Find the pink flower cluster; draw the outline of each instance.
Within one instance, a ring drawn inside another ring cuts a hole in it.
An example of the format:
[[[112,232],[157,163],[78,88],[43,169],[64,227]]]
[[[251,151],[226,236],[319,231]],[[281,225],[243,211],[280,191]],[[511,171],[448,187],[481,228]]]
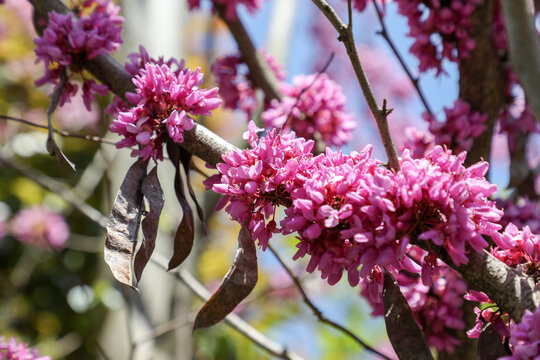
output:
[[[441,145],[445,145],[457,152],[466,151],[470,150],[475,138],[481,135],[487,128],[485,124],[488,115],[471,110],[470,106],[467,102],[457,99],[452,108],[444,108],[446,118],[444,122],[440,122],[433,116],[428,113],[423,114],[424,119],[429,123],[429,130],[435,137],[435,143]]]
[[[435,68],[439,74],[442,70],[442,62],[444,58],[458,63],[460,59],[467,58],[475,47],[475,42],[471,35],[472,28],[470,19],[471,15],[477,7],[483,4],[483,0],[454,0],[449,2],[437,0],[432,1],[412,0],[396,0],[401,14],[407,17],[410,30],[409,35],[414,38],[414,43],[409,50],[420,60],[419,71],[426,71]]]
[[[510,325],[510,347],[513,353],[511,356],[501,358],[498,360],[527,360],[540,358],[540,309],[536,309],[534,313],[528,310],[525,311],[520,323]]]
[[[492,237],[497,247],[492,249],[491,253],[500,260],[504,262],[509,266],[514,267],[521,267],[525,273],[534,277],[538,282],[540,279],[540,237],[531,232],[530,228],[526,226],[520,231],[514,224],[509,223],[502,233],[497,233]]]
[[[239,109],[246,113],[248,119],[251,119],[258,106],[254,85],[249,78],[249,73],[241,55],[230,55],[216,60],[212,68],[214,74],[218,85],[220,94],[224,101],[224,107],[231,109]],[[273,72],[277,80],[281,82],[285,79],[285,75],[276,61],[272,56],[264,51],[258,51],[262,58],[265,59],[270,68]],[[265,100],[264,108],[268,108],[268,104]]]
[[[357,125],[351,115],[345,112],[345,98],[340,86],[327,77],[326,73],[296,76],[293,80],[294,85],[282,84],[283,98],[279,101],[274,99],[271,103],[271,108],[262,113],[262,119],[266,127],[282,128],[294,131],[298,136],[322,141],[328,146],[340,146],[346,144],[352,137],[352,132]]]
[[[51,360],[51,356],[39,356],[38,350],[30,348],[25,344],[21,342],[19,343],[15,338],[11,338],[7,341],[5,337],[0,337],[0,359],[5,360]]]
[[[45,249],[54,248],[61,248],[68,240],[70,232],[68,227],[63,217],[58,214],[53,212],[42,206],[37,206],[29,209],[22,210],[15,216],[10,225],[11,232],[13,236],[23,243],[29,244],[33,244]]]
[[[400,272],[397,279],[401,289],[410,306],[416,320],[425,334],[428,345],[432,346],[439,352],[443,351],[452,353],[460,341],[451,335],[452,331],[465,329],[465,324],[463,320],[463,296],[467,290],[466,284],[456,272],[448,266],[440,265],[440,271],[432,281],[432,286],[426,286],[420,279],[404,272]]]
[[[423,157],[426,152],[430,150],[434,147],[434,137],[430,133],[426,133],[419,130],[413,127],[407,127],[405,130],[405,140],[401,150],[408,149],[411,156],[416,159]]]
[[[224,7],[225,15],[228,19],[233,20],[238,17],[236,7],[240,4],[244,5],[249,12],[253,14],[262,6],[262,0],[212,0],[213,3],[220,5]],[[200,0],[188,0],[188,5],[190,10],[192,10],[200,7]]]
[[[210,115],[212,110],[216,109],[222,103],[217,94],[219,89],[215,88],[208,90],[198,88],[204,82],[204,77],[199,68],[194,71],[187,69],[179,71],[174,71],[166,64],[161,65],[146,63],[145,68],[140,71],[133,80],[136,87],[136,93],[126,93],[126,97],[135,106],[126,111],[121,111],[110,127],[111,131],[125,137],[116,144],[117,148],[130,147],[139,144],[141,148],[132,151],[132,156],[138,156],[146,160],[151,158],[155,161],[163,159],[163,144],[169,139],[177,143],[183,142],[183,132],[193,128],[194,123],[190,116],[197,115]]]
[[[35,39],[37,62],[43,62],[45,69],[45,75],[35,82],[38,87],[47,83],[58,85],[62,72],[69,70],[68,80],[62,92],[59,105],[61,106],[77,93],[78,85],[72,82],[73,74],[78,73],[83,80],[82,91],[85,106],[90,111],[90,105],[96,94],[107,95],[108,89],[105,85],[97,84],[94,80],[86,78],[82,70],[82,66],[85,61],[93,59],[99,55],[112,52],[122,43],[121,34],[123,19],[119,14],[119,8],[108,0],[85,0],[77,11],[82,15],[77,17],[71,13],[61,14],[54,12],[49,13],[48,26],[44,29],[42,37]],[[84,14],[92,8],[90,15]]]
[[[481,303],[482,310],[478,307],[473,308],[476,315],[476,322],[474,327],[467,331],[467,336],[470,338],[478,338],[487,325],[491,323],[501,338],[509,336],[509,331],[506,324],[508,320],[508,313],[501,314],[501,312],[495,304],[485,294],[471,289],[464,297],[467,300]]]
[[[258,241],[260,246],[265,249],[272,234],[278,232],[275,220],[275,210],[278,205],[291,206],[290,192],[308,178],[311,165],[314,160],[311,151],[314,145],[313,141],[296,138],[294,133],[282,134],[275,129],[268,132],[266,137],[258,138],[257,132],[263,130],[257,128],[253,121],[249,121],[249,128],[244,137],[248,140],[252,148],[243,151],[237,150],[223,156],[225,162],[217,165],[220,174],[214,176],[205,181],[207,188],[224,195],[216,207],[220,209],[229,203],[225,209],[233,219],[243,224],[249,221],[248,227],[252,232],[253,239]],[[265,221],[271,217],[270,222]]]
[[[266,137],[258,138],[255,125],[250,123],[248,135],[252,149],[234,152],[223,157],[225,163],[218,165],[219,174],[207,181],[207,187],[225,196],[220,203],[233,218],[242,223],[250,220],[249,227],[264,248],[272,233],[297,233],[299,242],[295,259],[309,255],[308,271],[320,270],[324,279],[333,284],[340,280],[345,269],[350,285],[357,285],[361,278],[368,279],[372,294],[378,294],[382,284],[382,268],[419,273],[422,268],[425,281],[435,268],[434,259],[428,258],[420,267],[407,256],[412,238],[431,242],[446,249],[456,265],[467,263],[466,244],[478,252],[488,246],[482,235],[491,236],[502,227],[498,223],[502,214],[488,198],[497,188],[484,179],[488,164],[483,161],[466,169],[463,164],[466,154],[454,155],[438,145],[422,159],[413,159],[406,149],[401,160],[401,172],[390,171],[378,161],[370,159],[371,151],[370,145],[361,152],[347,155],[329,150],[315,157],[310,152],[313,142],[295,138],[293,133],[285,134],[272,130]],[[274,217],[277,205],[285,205],[285,217],[277,228]],[[272,221],[264,223],[271,215]]]

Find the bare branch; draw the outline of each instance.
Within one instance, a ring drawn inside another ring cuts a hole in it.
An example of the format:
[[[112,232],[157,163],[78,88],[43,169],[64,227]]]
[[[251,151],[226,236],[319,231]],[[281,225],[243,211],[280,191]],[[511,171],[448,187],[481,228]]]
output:
[[[270,244],[267,248],[271,251],[278,261],[288,274],[293,281],[296,287],[301,294],[302,297],[307,306],[311,309],[319,321],[336,329],[348,336],[368,351],[373,353],[384,359],[390,360],[390,358],[376,350],[361,339],[350,330],[343,326],[325,317],[322,313],[310,299],[304,289],[301,282],[291,269],[279,255],[275,249]]]
[[[331,23],[339,34],[338,38],[344,45],[369,108],[375,119],[388,159],[389,166],[396,171],[400,169],[397,153],[388,126],[387,117],[390,111],[386,109],[385,102],[383,102],[383,106],[379,107],[376,100],[359,58],[354,40],[351,21],[348,25],[345,25],[333,8],[324,0],[312,0],[315,5],[319,8]]]
[[[528,0],[501,0],[503,9],[507,33],[509,42],[510,54],[513,66],[523,87],[528,99],[530,102],[537,121],[540,121],[540,43],[537,32],[535,28],[533,14]]]
[[[412,73],[406,64],[403,58],[390,38],[384,21],[382,12],[377,2],[373,1],[372,3],[375,9],[381,26],[381,30],[379,33],[386,41],[395,55],[397,59],[406,73],[416,90],[418,95],[426,110],[431,116],[433,113],[424,95],[419,86],[419,81],[418,77],[413,77]]]

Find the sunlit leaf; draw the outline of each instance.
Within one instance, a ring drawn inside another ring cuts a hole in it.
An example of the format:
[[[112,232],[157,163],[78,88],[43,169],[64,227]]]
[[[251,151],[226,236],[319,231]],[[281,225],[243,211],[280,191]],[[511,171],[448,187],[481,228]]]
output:
[[[169,263],[168,269],[170,270],[175,268],[181,264],[187,257],[190,253],[193,246],[194,232],[194,219],[192,210],[186,198],[182,178],[180,166],[180,149],[178,145],[169,141],[167,144],[167,150],[170,158],[175,168],[175,192],[178,200],[183,211],[183,217],[177,229],[174,240],[173,255]]]
[[[147,162],[140,159],[130,167],[115,199],[107,225],[107,236],[104,253],[105,261],[109,266],[115,278],[119,281],[134,288],[133,279],[133,262],[134,254],[137,242],[137,237],[140,221],[142,201],[143,194],[141,190],[146,173]]]
[[[388,336],[393,347],[400,360],[408,360],[433,359],[432,355],[425,339],[419,327],[414,318],[411,310],[396,281],[390,273],[385,272],[384,277],[383,299],[384,315]]]
[[[155,166],[145,178],[142,184],[142,191],[143,195],[148,201],[149,205],[149,209],[146,217],[142,220],[141,225],[143,235],[143,239],[140,247],[135,257],[134,265],[134,269],[137,281],[140,281],[142,273],[150,258],[154,250],[158,229],[160,216],[164,205],[164,195],[157,174],[157,166]]]
[[[258,276],[258,272],[256,252],[256,247],[249,230],[245,224],[240,231],[238,239],[238,248],[235,259],[218,290],[212,296],[202,308],[197,315],[194,325],[194,330],[211,326],[223,320],[228,314],[232,312],[237,305],[250,294],[257,282]]]

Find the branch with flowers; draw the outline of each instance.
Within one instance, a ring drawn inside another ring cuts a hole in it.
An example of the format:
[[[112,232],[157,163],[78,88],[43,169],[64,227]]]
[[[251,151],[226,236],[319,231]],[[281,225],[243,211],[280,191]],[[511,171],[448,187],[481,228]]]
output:
[[[356,124],[345,110],[345,96],[340,86],[325,73],[295,77],[289,85],[270,55],[256,51],[238,15],[238,3],[254,13],[261,2],[212,0],[212,8],[233,32],[241,54],[217,60],[213,68],[219,87],[207,89],[201,69],[187,69],[183,60],[152,58],[142,46],[123,67],[109,55],[121,43],[119,9],[107,1],[84,1],[71,11],[57,0],[31,1],[36,11],[36,27],[43,34],[35,40],[36,53],[46,72],[36,85],[53,84],[54,90],[47,116],[74,96],[81,80],[84,104],[89,111],[95,95],[112,92],[116,97],[106,110],[114,119],[109,129],[123,138],[115,146],[130,148],[137,161],[130,167],[113,204],[107,227],[105,259],[117,281],[135,288],[152,256],[165,197],[156,171],[166,152],[174,170],[174,193],[182,212],[167,269],[171,270],[186,261],[194,246],[196,217],[205,225],[206,221],[189,176],[194,155],[218,171],[203,182],[206,188],[223,196],[217,205],[241,226],[235,260],[221,284],[196,315],[194,330],[213,326],[225,318],[251,293],[258,281],[257,244],[264,252],[274,237],[295,234],[297,249],[293,259],[308,258],[307,273],[318,272],[332,286],[345,276],[352,288],[358,287],[377,314],[384,315],[388,335],[398,358],[432,358],[430,347],[445,355],[459,350],[460,342],[454,333],[464,333],[464,300],[478,301],[476,325],[466,333],[472,338],[488,336],[493,326],[499,356],[516,359],[539,355],[535,349],[540,298],[540,237],[534,221],[535,202],[524,197],[534,193],[534,173],[525,156],[526,146],[540,129],[534,115],[534,92],[519,68],[511,67],[508,56],[519,62],[515,49],[519,25],[504,1],[487,0],[440,2],[394,1],[399,12],[407,18],[413,43],[410,53],[418,58],[420,73],[435,69],[438,76],[444,73],[445,63],[454,62],[460,73],[460,97],[451,108],[445,108],[445,122],[426,106],[425,118],[434,137],[415,132],[398,157],[388,122],[393,109],[388,109],[386,99],[378,103],[358,51],[353,29],[354,11],[366,11],[371,1],[349,0],[336,7],[323,0],[312,0],[337,33],[376,125],[389,163],[372,158],[373,145],[346,154],[341,148],[350,140]],[[496,123],[507,138],[511,153],[513,194],[506,204],[492,200],[498,188],[486,179]],[[249,121],[244,137],[250,148],[238,149],[196,121],[199,116],[212,117],[220,106],[241,111],[250,119],[259,117],[266,130]],[[49,117],[48,151],[69,162],[55,143]],[[512,100],[522,90],[523,106],[516,110]],[[488,351],[486,341],[479,341],[478,354]],[[375,11],[384,29],[383,13],[374,2]],[[189,9],[199,8],[200,1],[188,0]],[[339,17],[341,9],[347,13],[347,24]],[[530,217],[523,217],[524,209],[533,209]],[[322,153],[314,143],[328,145]],[[406,72],[417,88],[417,78]]]

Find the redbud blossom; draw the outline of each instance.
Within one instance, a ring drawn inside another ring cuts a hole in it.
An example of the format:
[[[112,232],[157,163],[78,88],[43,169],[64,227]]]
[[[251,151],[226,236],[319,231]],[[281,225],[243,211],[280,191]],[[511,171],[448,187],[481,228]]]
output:
[[[303,76],[296,76],[293,80],[293,85],[283,84],[282,88],[283,98],[279,101],[275,99],[271,103],[271,108],[262,113],[262,119],[266,127],[282,128],[293,131],[299,136],[308,139],[322,140],[328,147],[334,145],[338,146],[346,144],[352,137],[352,132],[356,126],[352,116],[345,112],[345,97],[339,85],[327,77],[326,73]]]
[[[51,356],[39,356],[38,350],[28,347],[24,342],[18,342],[15,338],[11,338],[7,341],[5,337],[0,337],[0,359],[5,360],[51,360]]]
[[[109,89],[104,85],[98,84],[83,73],[83,64],[86,60],[93,59],[101,54],[106,54],[116,50],[122,41],[121,36],[121,26],[124,19],[118,15],[120,9],[107,0],[100,1],[92,0],[81,3],[81,16],[77,17],[71,13],[61,14],[54,12],[49,13],[48,26],[44,29],[42,37],[35,39],[37,62],[43,62],[45,69],[45,75],[34,83],[38,86],[48,83],[58,85],[62,72],[69,69],[68,80],[61,94],[59,105],[61,106],[77,93],[78,85],[72,82],[74,72],[81,76],[83,82],[82,89],[83,98],[86,108],[90,111],[90,104],[96,94],[107,95]],[[88,16],[83,11],[92,8],[92,12]]]
[[[49,210],[42,206],[37,206],[29,209],[21,210],[14,218],[11,222],[10,230],[14,237],[23,243],[29,244],[33,244],[45,249],[54,248],[62,248],[67,241],[69,236],[69,229],[65,221],[62,216]]]
[[[212,110],[216,109],[222,102],[217,95],[218,88],[207,90],[197,87],[203,83],[204,77],[199,68],[194,71],[187,69],[180,71],[173,71],[165,64],[160,65],[148,63],[133,80],[136,87],[136,93],[127,93],[126,96],[135,106],[128,110],[120,112],[109,128],[125,138],[116,144],[117,148],[128,147],[140,144],[140,149],[132,150],[132,156],[138,156],[146,160],[151,158],[155,161],[163,159],[163,145],[169,138],[176,143],[184,142],[183,132],[193,128],[194,122],[190,116],[199,115],[210,115]]]

